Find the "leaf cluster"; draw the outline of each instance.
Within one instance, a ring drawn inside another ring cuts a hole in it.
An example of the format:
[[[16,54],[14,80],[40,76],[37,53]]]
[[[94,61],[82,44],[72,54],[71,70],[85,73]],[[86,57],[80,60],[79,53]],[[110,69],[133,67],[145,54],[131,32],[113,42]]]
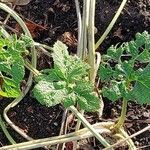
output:
[[[80,107],[80,108],[85,110],[88,111],[95,111],[100,108],[99,107],[99,98],[93,93],[94,89],[94,87],[90,82],[88,79],[88,72],[89,68],[90,68],[88,64],[84,62],[76,56],[72,56],[68,53],[66,45],[65,45],[59,41],[58,41],[54,44],[53,49],[53,51],[52,55],[54,63],[54,67],[51,69],[46,69],[41,71],[42,74],[36,78],[37,83],[34,88],[33,91],[34,96],[40,103],[49,107],[61,103],[66,107],[68,107],[77,103]]]
[[[103,55],[102,62],[99,69],[99,75],[103,84],[102,92],[103,96],[113,101],[115,101],[121,98],[128,100],[135,100],[140,103],[150,103],[150,35],[145,30],[142,34],[138,33],[136,35],[135,40],[133,40],[129,42],[124,43],[120,46],[112,46],[107,50],[107,54]]]
[[[9,38],[5,38],[0,35],[0,95],[4,97],[16,97],[20,95],[20,84],[23,78],[25,73],[24,68],[24,61],[23,56],[27,53],[27,49],[30,45],[31,47],[32,42],[29,38],[23,35],[18,39],[16,35],[14,35]]]

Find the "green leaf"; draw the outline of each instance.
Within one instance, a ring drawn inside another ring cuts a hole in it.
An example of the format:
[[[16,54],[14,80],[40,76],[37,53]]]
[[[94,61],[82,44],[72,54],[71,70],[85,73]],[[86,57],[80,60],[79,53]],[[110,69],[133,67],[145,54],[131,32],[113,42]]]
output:
[[[127,100],[132,100],[133,98],[132,94],[131,93],[131,92],[128,87],[130,85],[126,85],[128,84],[124,81],[122,81],[119,85],[118,83],[119,90],[121,94],[121,98],[122,97]]]
[[[127,43],[125,43],[126,52],[130,54],[131,54],[132,58],[133,59],[137,57],[139,53],[138,47],[139,48],[135,42],[136,41],[131,41]]]
[[[70,57],[66,63],[66,66],[68,74],[67,78],[69,81],[70,82],[80,80],[86,76],[88,75],[88,71],[90,67],[87,63],[83,62],[82,60],[75,56],[70,56]]]
[[[137,77],[136,73],[133,69],[134,65],[132,61],[124,61],[122,64],[122,68],[126,78],[126,80],[132,81],[136,79]]]
[[[1,88],[0,91],[0,95],[4,97],[10,97],[8,98],[13,97],[11,98],[15,97],[18,97],[21,93],[20,89],[19,84],[14,81],[14,80],[8,78],[4,78],[6,79],[3,79],[3,83]]]
[[[0,95],[6,97],[16,97],[20,95],[20,84],[24,76],[25,72],[24,65],[24,61],[23,54],[26,50],[26,44],[21,38],[19,39],[18,40],[16,35],[14,35],[9,38],[11,39],[0,37],[0,78],[2,78],[3,82],[4,83],[1,83]]]
[[[85,110],[89,112],[92,112],[97,111],[100,107],[100,99],[92,93],[88,93],[86,94],[85,94],[81,96],[77,96],[77,101],[81,109]]]
[[[99,74],[103,85],[102,92],[103,96],[113,101],[117,100],[120,98],[130,100],[136,100],[140,103],[149,103],[150,93],[150,72],[149,65],[145,68],[144,68],[150,61],[150,36],[147,31],[142,32],[144,33],[137,33],[136,36],[135,40],[133,40],[129,42],[124,43],[120,46],[112,46],[107,50],[107,54],[103,55],[102,58],[102,63],[99,70],[100,70]]]
[[[76,101],[76,97],[75,93],[70,93],[70,95],[69,93],[63,102],[64,106],[67,108],[73,105],[75,105]]]
[[[99,98],[95,96],[92,92],[94,91],[94,86],[88,79],[88,72],[89,68],[90,68],[88,64],[84,62],[76,56],[70,56],[67,51],[67,47],[62,43],[58,41],[54,44],[53,51],[54,49],[52,56],[54,61],[54,65],[53,69],[46,69],[41,71],[42,75],[36,78],[37,83],[38,82],[35,86],[33,90],[34,96],[41,104],[48,106],[53,106],[57,104],[61,103],[66,107],[68,107],[72,105],[75,105],[77,101],[77,97],[79,97],[79,105],[81,104],[81,108],[88,111],[94,111],[99,109],[100,102]],[[80,96],[83,100],[83,103],[80,99]],[[84,108],[82,105],[84,103]]]
[[[122,46],[121,45],[118,49],[117,46],[111,46],[107,51],[107,57],[108,55],[110,59],[113,59],[118,61],[120,58],[124,50],[124,47]]]
[[[34,97],[43,105],[45,105],[49,107],[52,106],[54,106],[61,103],[66,99],[67,95],[67,90],[64,88],[60,88],[59,86],[59,89],[56,85],[56,83],[45,81],[39,81],[38,84],[36,84],[33,90]]]
[[[75,93],[82,96],[83,95],[87,93],[90,93],[94,91],[94,86],[91,82],[82,80],[78,82],[77,81],[76,85],[73,90],[74,90]]]
[[[148,65],[147,66],[142,73],[142,74],[137,80],[133,89],[132,94],[139,103],[150,103],[150,64]]]
[[[98,71],[99,76],[102,82],[110,80],[113,75],[114,72],[110,66],[108,65],[101,64]]]
[[[145,49],[145,51],[144,49],[142,53],[139,53],[141,54],[137,57],[136,61],[137,60],[141,62],[144,63],[150,62],[150,49],[148,50],[149,49]]]
[[[135,41],[138,47],[140,47],[146,44],[144,43],[147,43],[149,41],[150,37],[150,36],[147,31],[145,31],[141,34],[142,33],[137,33],[136,36],[136,40]]]
[[[58,76],[56,71],[55,70],[57,69],[45,69],[40,71],[41,75],[35,77],[35,81],[38,82],[42,80],[49,81],[53,82],[54,80],[54,82],[63,80]]]
[[[112,82],[109,84],[112,84],[108,86],[110,87],[104,87],[102,88],[102,92],[103,96],[109,99],[110,100],[115,101],[119,99],[120,97],[121,99],[121,93],[119,88],[119,84],[116,82]]]
[[[54,44],[52,56],[54,61],[54,67],[57,74],[60,78],[65,79],[66,79],[66,70],[67,72],[66,68],[65,63],[66,65],[66,61],[69,55],[67,49],[66,45],[59,41],[58,41]]]

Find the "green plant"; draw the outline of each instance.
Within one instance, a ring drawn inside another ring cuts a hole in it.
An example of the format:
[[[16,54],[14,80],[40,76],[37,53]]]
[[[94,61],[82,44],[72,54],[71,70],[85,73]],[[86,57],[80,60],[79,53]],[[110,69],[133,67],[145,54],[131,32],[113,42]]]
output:
[[[32,83],[32,73],[30,74],[26,89],[21,92],[20,87],[20,83],[24,75],[24,66],[36,75],[36,84],[33,90],[33,94],[41,104],[48,106],[53,106],[60,103],[73,112],[76,116],[90,131],[106,148],[110,145],[107,142],[86,120],[77,110],[73,105],[78,104],[81,109],[88,111],[95,111],[99,109],[100,104],[100,100],[97,94],[94,90],[95,79],[100,60],[100,54],[94,52],[107,35],[119,16],[127,0],[123,0],[123,1],[118,11],[113,20],[95,47],[94,44],[94,27],[95,1],[92,0],[88,1],[84,0],[84,7],[82,25],[79,32],[78,56],[70,56],[65,45],[58,41],[53,48],[33,42],[29,32],[20,18],[11,10],[1,3],[0,8],[8,12],[16,19],[28,36],[26,40],[18,39],[16,37],[16,43],[21,42],[26,43],[24,49],[20,47],[22,51],[16,48],[9,46],[17,51],[17,60],[18,64],[15,64],[17,70],[13,69],[13,50],[9,55],[11,58],[11,64],[8,63],[5,67],[10,64],[10,72],[4,69],[1,73],[0,79],[2,79],[1,88],[1,95],[8,97],[17,97],[4,111],[4,116],[9,124],[15,126],[7,118],[6,114],[10,108],[15,106],[23,97],[28,91]],[[101,125],[100,129],[102,133],[106,131],[110,134],[110,126],[114,127],[116,131],[119,129],[120,135],[118,135],[124,139],[129,137],[128,136],[121,127],[125,119],[125,115],[127,106],[127,100],[136,99],[139,101],[147,102],[143,95],[142,97],[138,88],[143,89],[143,83],[148,89],[144,91],[149,99],[149,78],[147,78],[149,74],[149,54],[148,41],[150,41],[147,33],[145,33],[134,41],[126,43],[119,47],[113,47],[109,49],[107,55],[104,56],[100,67],[100,73],[101,79],[104,83],[105,86],[102,90],[103,95],[113,100],[117,100],[124,97],[123,104],[123,108],[119,122],[114,126],[112,122],[108,122],[110,125]],[[36,65],[36,53],[34,46],[41,48],[45,48],[53,51],[52,55],[54,61],[54,65],[52,69],[46,69],[39,72],[39,71],[35,69]],[[62,140],[55,140],[60,137],[56,137],[51,139],[36,140],[34,144],[31,141],[29,146],[27,143],[21,143],[23,150],[24,146],[28,148],[39,147],[42,145],[55,144],[79,139],[82,137],[75,137],[73,133],[72,136],[63,135],[60,139]],[[33,47],[32,52],[32,64],[24,57],[27,51],[26,50],[28,47],[26,41],[28,39],[29,47]],[[12,40],[12,37],[3,28],[3,36],[7,37],[7,41]],[[28,140],[32,139],[15,127],[15,130]],[[13,82],[10,87],[6,84],[7,78]],[[143,66],[142,70],[137,67],[137,66],[141,60]],[[129,146],[135,148],[134,144],[129,139],[128,142]],[[18,73],[19,78],[15,79],[15,73],[12,73],[13,70]],[[131,61],[123,61],[125,57],[131,57]],[[88,58],[88,64],[84,62],[84,58]],[[4,46],[3,51],[6,51],[7,47]],[[148,49],[147,51],[141,49],[144,47]],[[3,58],[2,62],[8,62]],[[17,148],[17,143],[14,147],[12,148]],[[40,143],[37,147],[36,142]],[[144,44],[140,44],[141,40]],[[79,130],[77,133],[81,134]],[[81,26],[80,22],[78,26]],[[137,52],[138,48],[140,52]],[[135,72],[137,73],[134,77]],[[80,20],[81,16],[79,16]]]
[[[132,101],[137,101],[139,104],[150,103],[150,49],[150,35],[146,31],[141,34],[137,32],[135,40],[128,42],[124,43],[120,46],[116,45],[117,46],[112,46],[107,50],[107,54],[103,55],[102,60],[102,62],[99,69],[99,75],[103,84],[103,86],[101,92],[102,93],[104,97],[108,98],[110,100],[115,101],[121,99],[123,100],[123,103],[121,115],[120,119],[114,127],[115,129],[119,129],[123,124],[125,120],[125,118],[127,107],[127,101],[131,100]]]
[[[22,85],[20,85],[24,77],[25,71],[24,65],[24,61],[23,57],[28,53],[27,49],[31,46],[32,41],[28,38],[25,36],[21,36],[18,40],[16,35],[15,35],[8,38],[2,38],[4,37],[0,36],[0,79],[1,80],[0,87],[0,96],[5,97],[13,97],[11,98],[17,97],[19,96],[21,92],[20,87]]]
[[[19,24],[22,28],[25,33],[33,42],[31,46],[31,59],[32,65],[29,64],[31,63],[25,60],[27,59],[23,58],[25,67],[29,69],[30,70],[30,74],[26,84],[26,86],[22,91],[22,92],[19,91],[18,93],[20,92],[20,95],[7,106],[4,110],[4,114],[3,114],[5,119],[10,126],[22,136],[28,140],[33,140],[32,138],[27,135],[22,131],[8,118],[7,113],[9,110],[11,108],[17,105],[23,98],[26,95],[30,88],[32,84],[32,81],[33,73],[36,75],[40,75],[39,71],[35,69],[36,67],[36,51],[35,46],[42,50],[42,51],[47,53],[44,48],[48,49],[48,50],[52,51],[52,48],[48,46],[42,44],[36,43],[33,41],[30,33],[26,26],[20,17],[12,10],[4,4],[0,3],[0,8],[5,11],[9,13],[9,16],[12,16]],[[69,109],[75,114],[77,118],[81,120],[81,121],[90,131],[103,145],[108,146],[110,145],[103,139],[103,138],[86,120],[76,109],[74,106],[70,106]],[[8,39],[11,40],[11,37],[4,28],[5,27],[1,27],[1,31],[3,36]],[[15,97],[18,95],[14,95],[10,97]],[[9,137],[10,143],[11,141],[11,137]],[[4,95],[4,96],[8,96],[9,97],[8,95]],[[93,93],[92,96],[94,96]],[[104,132],[106,131],[101,131]],[[13,93],[11,94],[13,95]]]
[[[58,41],[54,44],[52,56],[53,57],[54,65],[52,69],[46,69],[41,71],[42,74],[40,76],[36,77],[36,81],[38,81],[33,90],[33,93],[35,97],[40,103],[45,105],[48,106],[53,106],[57,104],[61,103],[67,108],[78,103],[78,104],[82,110],[83,109],[87,111],[94,111],[98,110],[100,105],[100,101],[98,97],[94,94],[94,85],[89,81],[88,76],[88,71],[90,68],[88,64],[83,62],[83,61],[76,56],[72,56],[68,54],[67,48],[64,44],[59,41]]]

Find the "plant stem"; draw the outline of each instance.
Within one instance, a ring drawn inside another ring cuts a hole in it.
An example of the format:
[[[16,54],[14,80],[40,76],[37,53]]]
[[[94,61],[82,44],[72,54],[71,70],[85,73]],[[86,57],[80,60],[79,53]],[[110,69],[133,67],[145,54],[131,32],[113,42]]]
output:
[[[31,65],[28,61],[24,61],[25,65],[25,67],[31,71],[32,71],[32,73],[36,76],[40,75],[41,73]]]
[[[126,139],[121,140],[107,148],[103,149],[106,150],[111,150],[109,149],[117,146],[127,141],[127,140],[137,136],[147,131],[148,130],[150,130],[150,125],[148,125],[148,126],[133,134],[128,137],[124,138]]]
[[[117,123],[114,127],[114,130],[118,131],[123,125],[125,121],[126,117],[127,105],[127,100],[124,99],[123,102],[122,106],[121,115],[118,122]]]
[[[26,142],[16,144],[7,146],[0,147],[0,150],[9,150],[11,149],[24,150],[37,148],[49,145],[54,145],[62,143],[66,143],[66,142],[79,140],[92,137],[93,136],[91,132],[86,128],[79,130],[75,132],[64,135],[58,136],[47,138],[39,139]],[[108,128],[114,124],[113,122],[102,122],[92,125],[93,128],[95,128],[96,132],[102,134],[100,133],[105,133],[109,134],[111,133],[109,129],[106,129],[106,127]]]
[[[9,133],[2,119],[1,114],[0,117],[0,124],[1,128],[3,131],[5,135],[11,144],[16,144],[16,143]]]
[[[91,82],[94,83],[95,83],[96,72],[95,63],[95,42],[94,33],[95,35],[94,30],[95,14],[95,2],[96,4],[95,0],[90,0],[90,12],[89,16],[88,31],[88,53],[89,51],[88,56],[88,61],[91,68],[90,67],[89,77]]]
[[[98,133],[97,132],[92,126],[82,115],[83,114],[80,114],[74,106],[70,106],[69,108],[75,115],[78,119],[82,121],[83,125],[87,127],[91,132],[91,134],[92,132],[94,136],[99,140],[102,145],[106,147],[110,146],[110,144]]]
[[[95,50],[98,48],[107,36],[113,27],[121,13],[127,1],[128,0],[123,0],[121,4],[114,17],[110,23],[105,31],[98,41],[95,46]]]
[[[77,0],[75,0],[76,11],[78,23],[78,39],[77,52],[78,56],[80,53],[80,46],[81,42],[80,44],[81,37],[82,27],[82,22],[80,8],[79,1]],[[78,57],[80,57],[79,55]]]
[[[87,29],[88,25],[89,13],[89,4],[90,0],[83,0],[83,9],[82,22],[81,33],[81,37],[79,43],[77,54],[78,57],[82,59],[83,59],[85,58],[87,54],[86,55],[87,51]]]
[[[83,10],[82,21],[81,19],[81,15],[80,11],[79,2],[78,0],[75,0],[76,8],[77,15],[78,19],[78,43],[77,52],[77,56],[83,60],[87,57],[87,42],[88,44],[87,37],[87,31],[89,30],[87,30],[89,19],[89,14],[90,0],[83,0]],[[78,118],[76,127],[75,131],[79,130],[81,125],[81,120],[79,119]],[[73,149],[76,149],[77,144],[75,141],[74,144],[72,145],[74,145]],[[84,115],[84,110],[81,110],[81,114]]]
[[[125,141],[128,143],[129,149],[130,150],[136,150],[136,148],[132,140],[133,139],[129,139]],[[120,133],[124,138],[124,139],[129,137],[129,135],[125,132],[123,128],[120,128]]]

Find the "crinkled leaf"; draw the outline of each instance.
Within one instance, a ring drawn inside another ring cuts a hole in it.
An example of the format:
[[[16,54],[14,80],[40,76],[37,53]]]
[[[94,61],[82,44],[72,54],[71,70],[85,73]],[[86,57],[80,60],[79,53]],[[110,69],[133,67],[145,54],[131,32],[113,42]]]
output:
[[[120,97],[121,99],[121,93],[118,85],[120,85],[116,82],[112,82],[109,84],[112,84],[108,86],[110,87],[104,87],[102,88],[102,92],[103,96],[109,99],[110,100],[115,101],[119,99]]]
[[[149,41],[150,37],[150,36],[147,31],[142,32],[144,33],[137,33],[136,36],[136,40],[135,41],[138,47],[141,47],[142,46]]]
[[[4,97],[15,97],[19,96],[21,92],[20,89],[19,84],[14,81],[14,80],[8,78],[4,78],[6,79],[3,79],[3,83],[0,89],[0,95]]]
[[[108,55],[110,59],[113,59],[118,61],[120,58],[124,50],[123,46],[120,46],[118,49],[117,46],[111,46],[107,51],[107,57]]]
[[[136,43],[133,41],[128,42],[130,43],[125,43],[126,52],[130,54],[131,54],[132,58],[133,59],[137,57],[139,53],[138,47]]]
[[[45,81],[39,81],[35,86],[33,90],[34,97],[43,105],[49,106],[47,107],[58,105],[56,104],[62,103],[65,98],[66,98],[67,94],[67,90],[64,88],[58,88],[57,90],[56,85],[53,85],[56,83]]]
[[[81,96],[78,96],[77,99],[77,101],[81,109],[85,110],[89,112],[93,112],[98,110],[100,107],[100,99],[97,97],[92,93],[88,93]]]
[[[63,102],[64,106],[67,108],[73,105],[75,105],[76,101],[76,97],[75,93],[70,93],[70,95],[69,93]]]
[[[71,57],[70,55],[70,59],[67,61],[66,66],[67,64],[68,75],[67,77],[70,82],[77,80],[79,80],[88,75],[88,71],[90,67],[89,66],[88,64],[82,61],[82,60],[75,56]]]
[[[140,103],[150,103],[150,64],[148,65],[147,66],[142,73],[142,74],[137,80],[133,89],[132,93],[137,101]]]
[[[94,88],[93,84],[88,81],[85,81],[84,80],[77,82],[76,85],[73,90],[76,92],[74,93],[77,93],[79,95],[84,95],[85,93],[89,93],[93,92]]]
[[[20,39],[19,38],[18,40],[16,35],[12,36],[11,35],[10,39],[0,37],[0,74],[1,72],[0,76],[3,80],[2,87],[0,90],[0,95],[7,97],[16,97],[20,95],[20,84],[23,78],[25,73],[24,68],[24,61],[22,55],[26,50],[26,45],[24,41]],[[8,85],[9,82],[10,88]]]
[[[145,63],[150,62],[150,49],[146,49],[141,53],[140,54],[137,58],[136,60],[141,61],[139,62]]]
[[[110,80],[113,75],[114,72],[110,66],[108,64],[107,66],[103,64],[101,64],[99,68],[99,69],[98,73],[100,78],[102,82],[105,81],[106,81]]]
[[[52,56],[54,61],[54,67],[57,74],[58,76],[59,74],[59,77],[63,79],[66,78],[66,73],[67,69],[66,71],[66,66],[65,66],[67,58],[69,55],[67,50],[67,46],[61,42],[59,41],[58,41],[54,44]]]

